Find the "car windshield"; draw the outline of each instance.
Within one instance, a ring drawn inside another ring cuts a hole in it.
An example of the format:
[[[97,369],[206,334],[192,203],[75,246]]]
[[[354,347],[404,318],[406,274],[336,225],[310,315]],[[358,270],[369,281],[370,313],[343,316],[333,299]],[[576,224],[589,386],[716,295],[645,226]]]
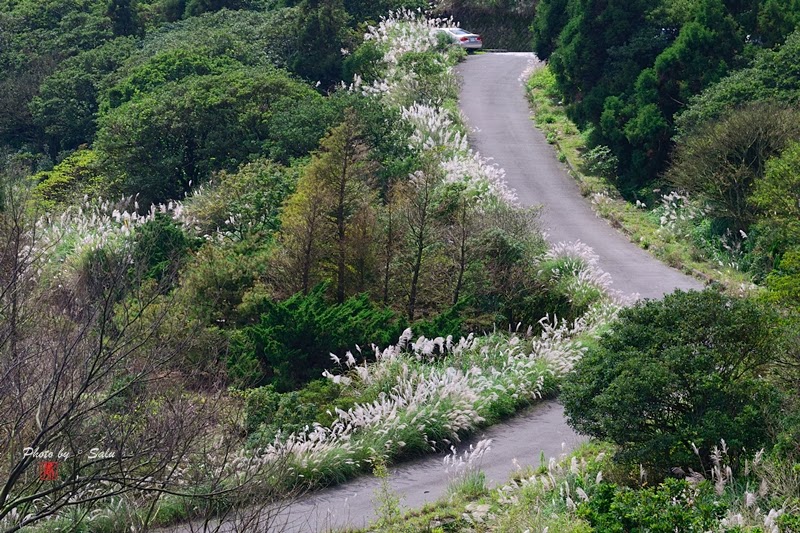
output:
[[[468,35],[471,33],[459,28],[455,28],[451,30],[452,33],[456,35]]]

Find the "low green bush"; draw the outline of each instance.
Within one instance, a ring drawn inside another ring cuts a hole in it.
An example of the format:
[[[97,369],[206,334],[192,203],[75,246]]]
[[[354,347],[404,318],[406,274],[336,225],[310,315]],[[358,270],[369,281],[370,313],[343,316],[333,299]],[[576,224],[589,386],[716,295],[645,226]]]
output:
[[[326,298],[327,284],[321,284],[307,295],[299,293],[282,302],[263,301],[264,310],[258,323],[241,329],[234,334],[231,343],[231,362],[258,360],[260,364],[260,374],[254,382],[243,385],[274,384],[276,390],[283,392],[295,389],[311,379],[319,377],[324,370],[332,366],[331,352],[343,357],[348,350],[355,351],[356,345],[368,347],[373,343],[384,347],[398,338],[404,326],[392,310],[381,308],[371,302],[366,294],[350,298],[341,304],[331,305]]]
[[[249,390],[245,392],[245,428],[249,435],[255,434],[255,440],[262,442],[271,442],[279,431],[286,435],[296,432],[301,432],[305,426],[311,425],[314,421],[320,407],[314,403],[303,401],[299,392],[278,393],[272,385]]]
[[[780,412],[780,396],[775,386],[760,376],[761,369],[777,357],[776,315],[753,301],[728,297],[710,290],[702,292],[676,292],[660,300],[645,301],[622,311],[618,320],[596,345],[591,347],[564,382],[561,396],[570,424],[581,433],[612,441],[621,446],[616,457],[622,464],[644,464],[658,478],[669,474],[673,467],[689,467],[699,472],[710,467],[712,450],[723,438],[727,443],[734,468],[744,452],[770,446],[771,413]]]
[[[800,513],[787,513],[780,516],[777,520],[777,524],[781,533],[791,533],[795,532],[800,531]]]
[[[612,483],[601,483],[592,492],[591,499],[578,505],[577,515],[589,521],[596,531],[607,533],[620,533],[636,531],[646,531],[650,533],[699,532],[713,530],[724,515],[726,509],[714,492],[713,485],[705,481],[694,487],[684,480],[669,479],[659,486],[637,490],[618,486]]]

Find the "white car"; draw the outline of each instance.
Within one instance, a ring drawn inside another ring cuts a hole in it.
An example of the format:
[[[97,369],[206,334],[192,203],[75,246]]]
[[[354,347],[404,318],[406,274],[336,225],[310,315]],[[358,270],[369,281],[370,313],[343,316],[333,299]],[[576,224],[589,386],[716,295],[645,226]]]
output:
[[[482,48],[483,45],[481,36],[456,27],[452,27],[448,28],[439,28],[439,32],[447,35],[453,43],[457,44],[468,51],[473,51]]]

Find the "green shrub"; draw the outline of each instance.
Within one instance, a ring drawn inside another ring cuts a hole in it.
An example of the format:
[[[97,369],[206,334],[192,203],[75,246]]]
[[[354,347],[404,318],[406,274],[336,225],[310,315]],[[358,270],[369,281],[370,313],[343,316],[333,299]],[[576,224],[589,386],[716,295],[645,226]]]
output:
[[[159,212],[153,220],[149,221],[137,229],[135,236],[135,247],[134,256],[137,265],[145,265],[146,269],[145,276],[152,279],[161,280],[166,276],[175,272],[195,243],[188,237],[172,218]]]
[[[92,150],[78,150],[63,160],[51,170],[37,173],[30,178],[37,182],[34,191],[35,196],[43,208],[48,209],[69,203],[86,193],[92,193],[100,184],[102,177],[99,171],[99,164],[97,153]]]
[[[460,338],[464,333],[464,318],[462,314],[465,306],[463,302],[439,314],[430,320],[418,321],[412,325],[412,330],[415,335],[420,335],[428,338],[445,337],[451,335],[456,339]]]
[[[583,156],[589,173],[612,180],[616,177],[619,160],[611,151],[608,146],[600,145],[593,148]]]
[[[766,280],[766,284],[770,291],[769,298],[773,301],[781,303],[785,305],[800,306],[800,248],[786,253],[781,260],[776,269],[767,276]]]
[[[255,432],[264,425],[274,426],[278,426],[287,421],[281,417],[277,416],[282,407],[291,402],[284,401],[284,395],[276,392],[273,386],[269,385],[249,390],[245,392],[245,429],[250,434]],[[285,408],[283,414],[287,414]]]
[[[603,293],[597,286],[576,282],[581,271],[587,267],[582,259],[571,257],[560,257],[542,261],[538,266],[537,278],[543,286],[543,290],[539,291],[530,301],[535,303],[533,307],[541,310],[541,316],[549,314],[568,321],[573,321],[585,313],[589,307],[603,297]]]
[[[191,196],[184,205],[192,220],[197,231],[210,235],[216,231],[236,240],[252,235],[262,238],[266,238],[279,228],[279,217],[284,201],[295,189],[298,171],[297,167],[287,168],[266,159],[259,159],[241,166],[237,172],[219,172],[200,194]]]
[[[231,345],[231,352],[235,360],[247,360],[254,356],[261,364],[261,383],[272,383],[278,391],[287,391],[295,388],[311,379],[319,377],[324,370],[332,366],[331,352],[341,356],[348,350],[355,350],[356,345],[368,347],[373,343],[384,347],[398,338],[403,326],[391,310],[382,309],[371,303],[366,295],[351,297],[342,304],[332,305],[324,298],[328,285],[322,284],[307,295],[299,293],[282,302],[264,301],[265,309],[258,324],[244,328],[235,335]]]
[[[625,488],[609,483],[602,483],[593,490],[589,500],[578,505],[577,516],[589,521],[596,531],[607,533],[619,533],[637,531],[645,531],[651,533],[696,532],[700,533],[714,529],[726,511],[725,506],[719,502],[711,484],[704,482],[695,487],[684,480],[669,479],[657,487],[636,490]]]
[[[781,533],[794,533],[800,530],[800,514],[791,512],[781,515],[777,520],[777,524]]]
[[[266,151],[273,158],[282,162],[306,155],[318,145],[319,138],[330,124],[329,103],[310,87],[291,78],[286,72],[267,68],[240,68],[212,74],[192,76],[160,86],[111,110],[101,118],[95,146],[107,163],[107,171],[116,178],[116,188],[126,194],[141,193],[140,203],[159,202],[183,197],[186,192],[220,170],[234,171],[242,164]],[[288,137],[280,137],[285,128]]]
[[[293,432],[301,432],[306,426],[310,426],[315,422],[327,426],[334,422],[336,409],[346,410],[354,405],[355,399],[349,396],[341,396],[342,387],[326,379],[313,380],[300,390],[282,393],[277,392],[274,386],[270,385],[247,390],[242,393],[245,399],[245,429],[250,436],[251,443],[265,443],[273,440],[279,431],[285,436]]]
[[[267,270],[269,258],[271,254],[271,242],[257,235],[238,241],[208,242],[193,254],[191,261],[182,269],[180,290],[183,303],[193,316],[205,324],[227,327],[251,322],[258,319],[261,302],[270,295],[268,289],[259,282]]]
[[[645,301],[622,311],[618,320],[596,345],[592,346],[563,384],[562,397],[570,424],[581,433],[613,441],[620,446],[616,459],[625,464],[641,464],[653,469],[656,477],[667,475],[673,467],[690,467],[699,471],[709,466],[711,449],[723,438],[727,443],[734,468],[742,452],[769,446],[770,413],[779,412],[776,388],[758,375],[758,371],[776,356],[775,315],[752,301],[727,297],[707,289],[703,292],[676,292],[659,301]]]

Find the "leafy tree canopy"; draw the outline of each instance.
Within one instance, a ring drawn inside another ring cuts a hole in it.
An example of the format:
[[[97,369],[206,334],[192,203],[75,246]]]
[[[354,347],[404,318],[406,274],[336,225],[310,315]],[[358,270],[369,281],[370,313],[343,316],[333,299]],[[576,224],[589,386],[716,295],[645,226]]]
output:
[[[695,96],[746,63],[757,48],[778,46],[791,33],[800,14],[800,5],[797,1],[781,2],[779,9],[774,0],[731,1],[715,0],[686,1],[658,0],[542,0],[537,7],[538,16],[533,25],[534,45],[540,56],[548,59],[572,118],[583,126],[592,126],[590,144],[609,146],[619,161],[620,187],[623,192],[646,194],[647,188],[665,168],[672,145],[675,115],[685,110]],[[788,79],[797,68],[783,69],[776,66],[773,70]],[[757,83],[743,75],[737,80],[745,86]]]
[[[304,155],[317,146],[319,134],[327,128],[330,118],[327,101],[307,85],[294,80],[284,72],[276,69],[239,69],[219,74],[189,77],[178,82],[168,83],[153,92],[119,106],[101,118],[95,147],[106,158],[108,170],[116,176],[118,189],[127,194],[141,193],[145,202],[179,198],[192,186],[204,181],[214,170],[234,170],[242,163],[266,150],[281,162]],[[292,124],[309,135],[285,138],[273,129],[275,124]]]
[[[774,50],[763,50],[749,67],[735,71],[699,94],[691,98],[690,105],[676,117],[676,122],[679,138],[691,133],[693,129],[700,127],[705,123],[718,118],[730,110],[751,102],[771,100],[791,105],[800,101],[800,31],[795,31],[786,40],[785,44]]]
[[[562,398],[570,424],[581,433],[613,441],[621,447],[617,459],[632,465],[641,463],[654,469],[656,475],[667,475],[672,467],[690,467],[698,471],[708,466],[711,449],[724,438],[733,458],[746,450],[751,453],[768,444],[769,421],[766,412],[775,412],[776,394],[773,387],[759,376],[758,371],[775,357],[775,316],[750,300],[728,297],[711,290],[700,292],[677,292],[659,300],[645,301],[622,311],[618,320],[596,346],[592,346],[563,385]]]
[[[757,210],[751,197],[756,183],[762,183],[762,190],[766,191],[772,182],[781,180],[775,172],[765,180],[764,175],[769,159],[780,155],[800,134],[800,115],[794,110],[770,103],[756,103],[730,113],[718,122],[709,122],[679,145],[674,155],[674,160],[667,177],[670,182],[709,201],[711,215],[723,221],[735,231],[745,230],[756,220]],[[786,202],[779,202],[772,207],[777,208]]]
[[[387,345],[398,337],[404,327],[391,310],[379,308],[365,295],[350,298],[341,304],[331,305],[325,298],[327,286],[322,284],[307,295],[298,294],[282,302],[265,301],[266,308],[258,324],[239,330],[233,339],[230,364],[240,367],[245,360],[253,358],[260,363],[262,376],[250,375],[258,383],[271,382],[279,390],[289,390],[311,379],[319,377],[331,364],[330,352],[342,355],[348,350],[355,350],[357,345],[367,347],[372,343],[383,346]]]
[[[122,66],[135,49],[135,42],[129,38],[118,38],[93,49],[81,53],[64,61],[57,70],[42,82],[38,95],[33,98],[30,108],[35,124],[43,130],[45,143],[53,159],[59,152],[76,149],[81,144],[90,143],[94,138],[99,101],[109,76]]]

